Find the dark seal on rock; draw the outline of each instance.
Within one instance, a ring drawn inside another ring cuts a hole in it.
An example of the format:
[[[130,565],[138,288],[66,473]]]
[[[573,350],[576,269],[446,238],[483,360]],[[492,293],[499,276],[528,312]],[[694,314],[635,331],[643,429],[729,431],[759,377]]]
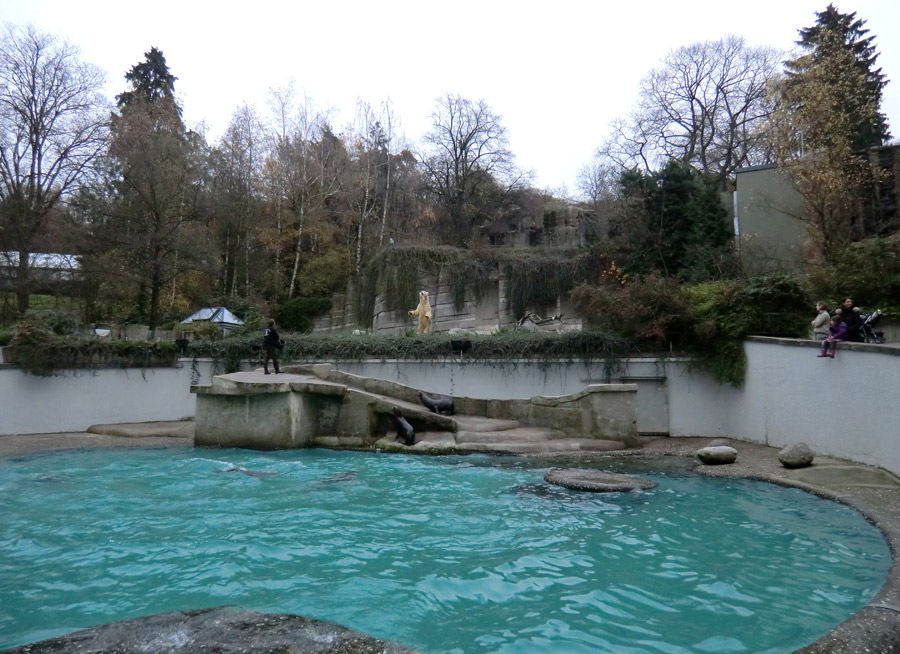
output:
[[[658,485],[654,482],[638,477],[629,475],[608,473],[594,470],[578,469],[551,469],[543,476],[546,482],[573,490],[589,492],[624,492],[653,489]]]
[[[702,448],[697,451],[697,457],[703,463],[709,465],[715,465],[730,464],[735,462],[738,454],[737,450],[729,446],[711,446]]]
[[[450,398],[433,398],[421,391],[419,391],[418,395],[423,405],[435,414],[454,415],[454,401]]]
[[[810,448],[804,443],[794,443],[783,448],[778,454],[778,458],[784,467],[789,468],[796,468],[807,467],[811,465],[814,459],[814,455]]]
[[[408,446],[412,445],[416,442],[414,429],[401,413],[399,407],[394,407],[393,413],[397,429],[397,440],[402,442]]]
[[[103,625],[7,650],[4,654],[125,654],[143,652],[164,652],[168,654],[258,654],[274,652],[288,652],[300,654],[419,654],[415,651],[395,643],[374,638],[334,623],[293,615],[240,611],[227,606],[196,610],[170,612]]]

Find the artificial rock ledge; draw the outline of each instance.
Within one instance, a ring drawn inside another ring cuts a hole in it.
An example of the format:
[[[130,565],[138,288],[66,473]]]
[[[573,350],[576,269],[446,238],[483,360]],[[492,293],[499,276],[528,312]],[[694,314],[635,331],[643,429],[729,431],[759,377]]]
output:
[[[337,624],[294,615],[265,613],[238,610],[230,607],[219,607],[198,610],[170,612],[103,625],[8,650],[1,654],[144,654],[148,652],[164,652],[168,654],[268,654],[274,652],[285,654],[419,654],[416,650],[368,636]]]
[[[418,433],[431,432],[447,434],[447,441],[465,449],[465,444],[456,443],[456,436],[470,428],[472,420],[502,421],[506,430],[517,426],[551,431],[547,438],[583,439],[594,442],[615,441],[620,448],[638,447],[636,396],[636,384],[595,384],[573,394],[557,397],[533,397],[529,399],[482,399],[454,396],[455,416],[434,414],[421,404],[417,389],[388,380],[358,376],[337,370],[333,364],[287,367],[273,379],[257,373],[235,373],[215,376],[210,385],[195,385],[191,390],[197,395],[194,444],[203,447],[235,447],[268,450],[314,447],[325,439],[352,441],[354,447],[372,447],[393,430],[392,420],[394,408],[399,408]]]

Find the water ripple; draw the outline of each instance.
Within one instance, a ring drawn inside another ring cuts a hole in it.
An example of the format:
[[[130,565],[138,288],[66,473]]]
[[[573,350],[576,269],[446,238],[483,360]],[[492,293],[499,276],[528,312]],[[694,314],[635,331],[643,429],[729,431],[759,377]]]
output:
[[[659,488],[640,494],[591,495],[544,487],[542,462],[488,458],[374,456],[313,450],[260,453],[232,449],[199,456],[196,451],[132,450],[61,453],[0,462],[0,649],[100,623],[164,611],[230,604],[256,610],[296,613],[334,621],[435,654],[615,653],[620,654],[787,653],[815,639],[864,605],[883,583],[891,559],[881,534],[850,509],[800,492],[760,483],[701,479],[684,475],[655,475]],[[236,468],[279,473],[261,477],[216,472]]]

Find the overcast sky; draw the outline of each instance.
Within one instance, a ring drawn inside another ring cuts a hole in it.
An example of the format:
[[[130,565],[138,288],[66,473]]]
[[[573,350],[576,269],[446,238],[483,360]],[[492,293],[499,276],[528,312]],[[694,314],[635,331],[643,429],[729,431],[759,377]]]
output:
[[[535,171],[537,187],[574,189],[577,174],[607,134],[612,119],[626,115],[634,104],[639,80],[674,48],[739,33],[751,45],[791,49],[801,28],[811,26],[828,1],[788,0],[661,2],[654,0],[555,0],[538,2],[497,0],[316,0],[238,2],[197,0],[134,2],[118,0],[0,0],[0,21],[34,25],[41,30],[63,36],[81,49],[82,57],[107,71],[109,98],[126,89],[124,75],[154,45],[163,51],[171,72],[178,78],[175,89],[189,127],[205,122],[208,142],[216,143],[237,107],[250,103],[268,118],[268,89],[284,87],[290,79],[321,108],[334,110],[333,128],[340,132],[352,118],[358,99],[376,107],[389,98],[409,143],[415,144],[428,129],[436,98],[449,92],[474,100],[484,99],[501,118],[520,169]],[[836,0],[835,5],[844,13],[855,11],[876,38],[880,64],[889,79],[882,106],[896,137],[900,136],[900,3],[896,0]]]

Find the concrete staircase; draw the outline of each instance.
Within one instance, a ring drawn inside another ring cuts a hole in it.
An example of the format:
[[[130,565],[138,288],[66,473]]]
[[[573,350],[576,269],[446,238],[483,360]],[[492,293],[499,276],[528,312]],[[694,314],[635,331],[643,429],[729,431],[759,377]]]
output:
[[[423,406],[377,393],[367,392],[376,413],[383,416],[386,434],[374,442],[375,449],[387,451],[466,453],[544,454],[586,451],[600,452],[628,449],[623,441],[570,437],[561,430],[520,425],[519,421],[460,414],[449,416],[434,414]],[[395,405],[415,428],[417,441],[413,446],[407,446],[396,440],[396,432],[391,418]],[[313,439],[316,446],[327,448],[370,449],[361,437],[320,436]]]
[[[197,395],[194,441],[199,446],[275,449],[314,447],[431,453],[476,453],[545,454],[585,451],[610,451],[636,447],[635,385],[592,385],[576,393],[558,397],[535,397],[525,400],[493,400],[453,397],[458,415],[437,415],[421,404],[417,389],[387,380],[358,376],[336,370],[330,363],[307,366],[293,366],[276,375],[264,375],[261,370],[217,375],[210,385],[191,387]],[[412,447],[397,441],[394,409],[398,409],[415,430],[417,441]]]

